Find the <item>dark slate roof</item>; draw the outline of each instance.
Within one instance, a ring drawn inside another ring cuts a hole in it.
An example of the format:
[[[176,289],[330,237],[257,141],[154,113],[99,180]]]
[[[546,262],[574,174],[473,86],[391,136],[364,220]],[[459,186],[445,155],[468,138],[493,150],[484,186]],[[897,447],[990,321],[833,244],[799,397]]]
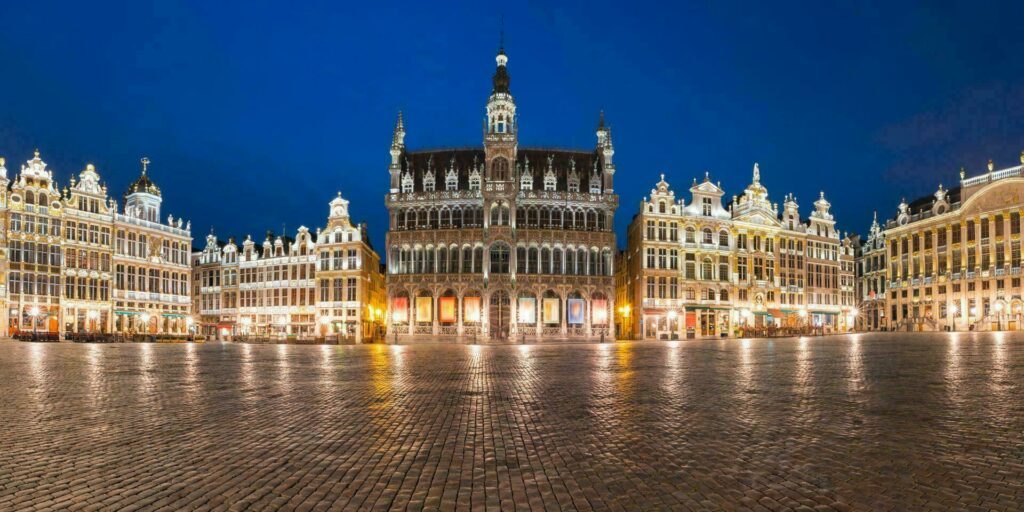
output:
[[[931,210],[935,202],[935,198],[934,193],[917,198],[908,204],[910,213],[912,215]],[[953,205],[959,203],[961,199],[961,193],[962,189],[959,185],[953,188],[948,190],[946,198],[948,204]]]
[[[429,167],[435,172],[435,190],[445,190],[445,176],[452,161],[459,177],[459,190],[467,190],[469,177],[474,164],[484,164],[485,152],[482,147],[465,147],[418,150],[405,152],[400,159],[403,174],[411,168],[414,179],[414,190],[422,191],[422,177]],[[576,171],[580,178],[580,191],[586,191],[589,187],[589,178],[597,161],[599,175],[602,171],[599,164],[601,155],[595,150],[580,150],[556,148],[526,147],[518,149],[515,173],[517,177],[520,169],[524,168],[528,158],[536,189],[541,188],[548,163],[548,157],[552,157],[552,165],[558,179],[557,190],[566,190],[571,161],[575,159]]]

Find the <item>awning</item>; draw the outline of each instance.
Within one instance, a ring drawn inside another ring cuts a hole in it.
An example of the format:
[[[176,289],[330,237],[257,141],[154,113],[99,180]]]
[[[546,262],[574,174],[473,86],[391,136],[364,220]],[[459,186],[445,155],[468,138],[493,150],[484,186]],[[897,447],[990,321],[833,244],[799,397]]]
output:
[[[115,311],[113,312],[117,315],[132,316],[136,316],[142,314],[138,312],[126,311]]]
[[[162,313],[162,316],[172,318],[184,318],[185,316],[186,315],[174,313]]]

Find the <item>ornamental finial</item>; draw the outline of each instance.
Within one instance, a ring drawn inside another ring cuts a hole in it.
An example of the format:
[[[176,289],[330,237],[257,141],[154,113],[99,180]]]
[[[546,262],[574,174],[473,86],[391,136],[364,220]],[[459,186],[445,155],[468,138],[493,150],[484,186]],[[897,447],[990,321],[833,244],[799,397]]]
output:
[[[994,168],[994,164],[992,159],[989,159],[988,162],[987,166],[988,170],[990,173],[993,172]]]
[[[149,158],[145,156],[143,156],[140,160],[140,161],[142,165],[142,174],[146,175],[148,167],[148,166],[151,162]]]
[[[40,151],[37,147],[34,151],[34,156],[37,160],[40,156]]]

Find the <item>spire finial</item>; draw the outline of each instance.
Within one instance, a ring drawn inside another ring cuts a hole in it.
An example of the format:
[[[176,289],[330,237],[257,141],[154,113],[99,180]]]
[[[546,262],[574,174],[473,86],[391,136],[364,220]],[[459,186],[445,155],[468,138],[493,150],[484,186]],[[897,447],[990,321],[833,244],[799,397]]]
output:
[[[988,170],[990,173],[993,172],[994,168],[994,164],[992,159],[989,159],[987,165]]]
[[[142,165],[142,173],[144,176],[147,172],[148,166],[151,162],[149,158],[145,156],[143,156],[140,160],[140,161]]]
[[[600,110],[599,119],[599,125],[598,129],[600,130],[605,128],[605,117],[604,110],[602,109]],[[1022,161],[1024,161],[1024,152],[1022,152]]]
[[[503,13],[500,17],[499,38],[499,54],[504,54],[504,17]]]
[[[759,183],[760,177],[759,164],[755,161],[753,168],[753,179],[754,183]]]
[[[36,159],[40,158],[40,151],[37,147],[34,151],[34,156]]]

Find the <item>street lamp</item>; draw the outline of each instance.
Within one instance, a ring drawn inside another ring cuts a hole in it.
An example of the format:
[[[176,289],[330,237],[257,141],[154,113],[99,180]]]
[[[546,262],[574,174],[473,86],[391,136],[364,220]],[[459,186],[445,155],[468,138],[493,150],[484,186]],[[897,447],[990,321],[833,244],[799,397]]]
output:
[[[959,313],[959,309],[956,304],[952,304],[949,309],[951,322],[951,330],[956,331],[955,323],[956,321],[956,317]]]
[[[95,323],[96,321],[99,317],[99,312],[95,310],[89,310],[87,313],[87,317],[94,328],[90,329],[94,332],[95,332]]]
[[[32,325],[33,339],[35,339],[37,332],[37,319],[40,314],[40,308],[37,306],[32,306],[29,311],[29,314],[32,319]]]
[[[800,318],[801,326],[801,334],[804,334],[806,332],[807,324],[808,312],[805,308],[801,308],[798,312]]]
[[[997,330],[1002,330],[1001,323],[1001,318],[1002,314],[1003,306],[1002,302],[995,302],[994,308],[996,313],[997,321]]]
[[[619,307],[619,312],[623,318],[624,326],[623,332],[629,329],[630,337],[632,333],[631,330],[632,326],[630,324],[629,319],[631,308],[628,304]]]
[[[679,336],[676,332],[675,323],[678,313],[674,310],[668,310],[667,316],[669,323],[669,327],[671,332],[670,339],[674,336]]]

